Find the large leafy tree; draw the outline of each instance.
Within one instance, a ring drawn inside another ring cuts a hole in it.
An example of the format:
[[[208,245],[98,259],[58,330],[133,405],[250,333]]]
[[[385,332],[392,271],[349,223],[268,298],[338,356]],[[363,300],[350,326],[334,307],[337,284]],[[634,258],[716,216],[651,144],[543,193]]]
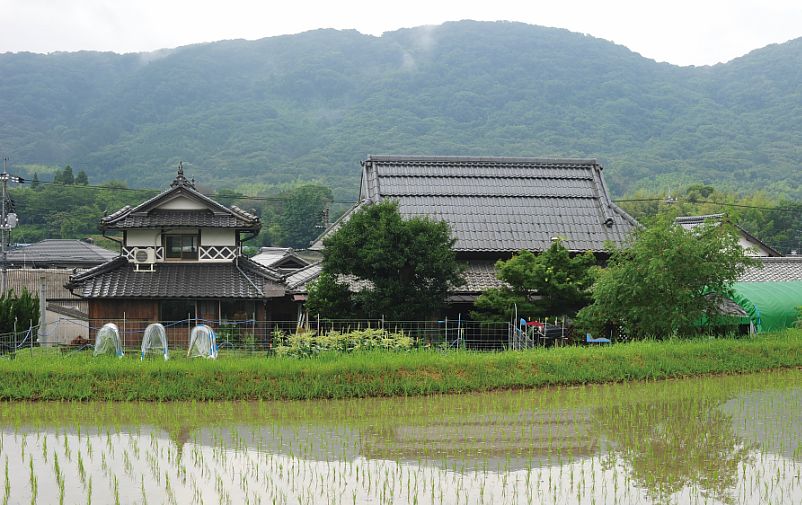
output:
[[[636,231],[635,241],[628,247],[613,250],[608,267],[599,270],[592,292],[593,303],[578,313],[581,326],[599,333],[608,331],[611,326],[621,326],[632,338],[661,338],[690,335],[699,332],[701,322],[717,313],[717,298],[708,293],[726,293],[731,285],[755,260],[746,257],[735,232],[729,225],[706,224],[689,231],[673,223],[672,217],[664,215],[650,227]]]
[[[507,261],[498,261],[496,265],[498,278],[506,283],[505,287],[488,290],[479,297],[475,303],[477,310],[472,313],[472,317],[482,320],[509,321],[515,306],[519,315],[540,318],[548,316],[571,315],[590,301],[589,289],[593,280],[588,270],[595,264],[595,256],[590,252],[572,256],[559,240],[553,243],[550,248],[537,256],[529,251],[522,251]]]
[[[322,231],[323,217],[325,211],[333,199],[331,188],[317,184],[306,184],[293,189],[282,195],[285,199],[282,212],[279,219],[280,228],[279,239],[282,245],[293,247],[306,247]]]
[[[403,219],[395,202],[385,201],[369,205],[356,212],[332,235],[324,241],[324,252],[322,286],[310,289],[310,304],[314,307],[353,307],[355,314],[371,317],[384,317],[391,320],[418,320],[430,317],[443,307],[449,288],[462,283],[461,269],[452,249],[454,242],[448,224],[421,217]],[[344,278],[351,280],[351,284],[360,287],[353,294],[343,288]],[[332,296],[338,297],[351,296],[351,301],[328,299]],[[330,317],[338,317],[342,314],[321,314]]]

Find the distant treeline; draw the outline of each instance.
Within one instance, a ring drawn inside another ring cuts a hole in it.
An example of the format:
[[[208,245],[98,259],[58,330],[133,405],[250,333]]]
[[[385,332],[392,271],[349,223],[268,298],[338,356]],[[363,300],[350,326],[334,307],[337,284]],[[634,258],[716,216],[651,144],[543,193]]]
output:
[[[92,185],[83,171],[73,176],[73,169],[68,166],[54,174],[52,181],[43,182],[35,172],[30,183],[12,188],[10,194],[21,225],[12,231],[12,242],[31,243],[47,238],[81,238],[99,235],[99,223],[102,216],[112,213],[126,205],[136,206],[167,188],[156,190],[130,189],[123,181],[108,181],[99,185]],[[286,189],[272,188],[271,193],[246,196],[243,192],[229,189],[213,192],[212,197],[227,205],[235,205],[260,215],[263,225],[260,235],[246,244],[251,246],[278,245],[300,248],[307,246],[311,240],[321,233],[325,210],[329,208],[333,199],[330,188],[317,184],[300,184]]]

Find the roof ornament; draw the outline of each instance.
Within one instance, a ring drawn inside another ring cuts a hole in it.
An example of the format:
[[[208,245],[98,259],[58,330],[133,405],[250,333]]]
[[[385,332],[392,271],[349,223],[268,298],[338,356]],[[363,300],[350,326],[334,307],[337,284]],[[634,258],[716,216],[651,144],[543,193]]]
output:
[[[173,188],[181,186],[185,187],[189,187],[195,190],[194,181],[189,181],[184,175],[183,161],[179,161],[177,173],[176,177],[170,185]]]

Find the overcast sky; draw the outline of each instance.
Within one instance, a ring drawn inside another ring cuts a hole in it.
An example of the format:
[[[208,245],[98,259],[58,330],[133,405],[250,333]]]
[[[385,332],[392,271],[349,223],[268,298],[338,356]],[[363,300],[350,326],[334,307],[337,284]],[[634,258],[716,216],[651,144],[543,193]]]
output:
[[[356,29],[363,33],[375,35],[400,28],[464,19],[521,21],[531,24],[564,28],[613,41],[652,59],[680,65],[701,65],[727,61],[769,44],[782,42],[802,36],[802,0],[518,0],[460,0],[380,0],[276,1],[262,0],[0,0],[0,52],[102,50],[120,52],[139,52],[203,42],[238,38],[253,39],[320,28]]]

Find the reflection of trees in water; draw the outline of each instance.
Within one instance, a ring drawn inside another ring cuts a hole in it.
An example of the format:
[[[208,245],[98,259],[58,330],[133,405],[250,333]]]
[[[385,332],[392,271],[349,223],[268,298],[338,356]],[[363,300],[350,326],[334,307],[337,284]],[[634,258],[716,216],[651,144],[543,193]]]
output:
[[[636,484],[646,489],[656,502],[669,502],[671,496],[687,487],[699,489],[705,496],[715,498],[725,503],[733,503],[730,490],[737,484],[739,467],[748,461],[753,445],[747,445],[735,432],[731,417],[718,409],[720,401],[701,398],[687,398],[679,400],[656,403],[639,403],[611,405],[596,410],[597,423],[614,445],[613,449],[630,467],[631,475]]]

